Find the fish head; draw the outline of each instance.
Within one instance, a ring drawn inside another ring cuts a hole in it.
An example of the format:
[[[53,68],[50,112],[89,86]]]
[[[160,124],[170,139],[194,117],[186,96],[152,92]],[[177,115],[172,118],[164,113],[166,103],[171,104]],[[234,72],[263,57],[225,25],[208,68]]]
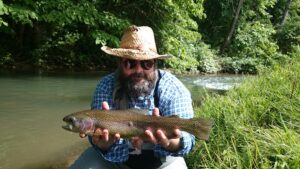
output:
[[[61,127],[65,129],[67,129],[66,130],[78,133],[82,133],[86,134],[93,133],[95,128],[93,120],[90,118],[73,115],[71,114],[72,115],[65,116],[63,119],[63,121],[67,124]]]

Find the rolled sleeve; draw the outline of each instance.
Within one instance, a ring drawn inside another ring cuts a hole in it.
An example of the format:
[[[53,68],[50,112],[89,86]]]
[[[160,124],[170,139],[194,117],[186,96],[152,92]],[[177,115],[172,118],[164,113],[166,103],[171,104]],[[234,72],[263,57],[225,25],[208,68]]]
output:
[[[188,119],[193,118],[194,114],[192,103],[191,95],[187,88],[176,78],[172,75],[165,73],[166,76],[162,76],[162,83],[160,84],[159,91],[160,96],[159,109],[162,116],[178,116],[179,118]],[[159,145],[155,145],[155,149],[154,150],[156,155],[161,157],[166,156],[184,156],[188,154],[192,149],[195,143],[195,136],[187,132],[183,131],[182,130],[180,139],[181,141],[181,149],[176,152],[171,152],[166,150]]]
[[[181,134],[180,143],[181,141],[181,149],[176,152],[171,152],[166,150],[159,145],[156,145],[154,151],[156,155],[160,157],[169,156],[184,156],[188,154],[192,149],[195,143],[195,137],[192,135],[186,132],[182,131]]]

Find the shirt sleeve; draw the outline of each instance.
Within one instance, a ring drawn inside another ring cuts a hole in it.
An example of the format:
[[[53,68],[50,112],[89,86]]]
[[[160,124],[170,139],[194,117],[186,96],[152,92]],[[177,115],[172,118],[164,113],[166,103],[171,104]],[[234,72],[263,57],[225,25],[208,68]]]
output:
[[[172,156],[184,156],[188,154],[192,149],[195,143],[195,137],[192,135],[182,130],[180,140],[181,144],[181,148],[180,150],[176,152],[172,152],[168,151],[162,147],[158,144],[155,145],[154,151],[157,156],[162,157],[171,155]]]
[[[112,97],[114,76],[115,75],[111,74],[110,75],[103,77],[104,78],[100,80],[97,85],[92,99],[91,105],[91,109],[101,109],[102,103],[104,101],[108,102],[108,103],[111,109],[112,105]]]
[[[176,116],[186,119],[193,118],[194,114],[192,103],[191,95],[187,88],[176,78],[170,74],[169,79],[162,80],[160,94],[159,109],[162,116]],[[182,130],[180,139],[181,143],[181,149],[176,152],[171,152],[166,150],[159,145],[155,145],[154,151],[157,156],[169,156],[167,155],[176,156],[184,156],[188,154],[192,149],[195,144],[195,136],[187,132],[183,131]]]
[[[171,99],[169,104],[165,104],[167,105],[162,109],[162,115],[166,116],[170,116],[175,115],[181,118],[183,118],[188,119],[193,117],[193,111],[191,101],[188,96],[184,96],[186,97],[180,97],[177,99]],[[195,143],[195,139],[194,135],[191,134],[184,131],[183,132],[182,130],[180,139],[181,143],[181,148],[179,151],[175,152],[170,152],[166,150],[159,145],[155,145],[155,153],[159,156],[169,156],[167,155],[176,156],[184,156],[188,154],[192,149]]]

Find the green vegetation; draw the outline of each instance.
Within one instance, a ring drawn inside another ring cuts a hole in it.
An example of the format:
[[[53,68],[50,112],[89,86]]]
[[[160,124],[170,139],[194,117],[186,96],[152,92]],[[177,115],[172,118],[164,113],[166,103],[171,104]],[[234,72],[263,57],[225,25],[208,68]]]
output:
[[[21,0],[6,1],[0,0],[0,67],[17,68],[24,66],[52,69],[105,69],[112,68],[116,61],[99,50],[100,46],[105,44],[117,48],[119,39],[124,29],[131,24],[152,26],[156,34],[157,45],[160,53],[172,53],[175,57],[160,64],[163,67],[180,71],[197,71],[212,73],[216,72],[255,73],[262,67],[271,66],[278,62],[284,61],[294,54],[295,49],[299,49],[300,19],[299,14],[300,0],[256,0],[252,1],[236,0],[172,0],[156,1],[134,0],[83,0],[79,1],[67,0]]]
[[[194,150],[187,158],[188,163],[190,168],[289,168],[293,169],[300,168],[300,92],[300,62],[299,57],[289,62],[286,66],[274,66],[272,70],[268,69],[264,69],[260,75],[252,79],[250,79],[240,86],[230,91],[224,96],[207,96],[203,105],[196,110],[198,116],[205,116],[214,119],[215,125],[212,134],[208,143],[199,140],[197,146]]]

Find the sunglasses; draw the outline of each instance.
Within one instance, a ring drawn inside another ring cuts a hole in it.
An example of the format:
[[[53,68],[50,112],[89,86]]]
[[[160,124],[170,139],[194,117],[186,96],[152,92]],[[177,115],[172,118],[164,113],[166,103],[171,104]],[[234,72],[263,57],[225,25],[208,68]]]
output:
[[[127,69],[131,69],[135,68],[139,63],[143,69],[146,70],[150,70],[153,66],[155,62],[155,60],[140,60],[142,61],[127,59],[126,59],[122,60],[122,62],[123,66]]]

